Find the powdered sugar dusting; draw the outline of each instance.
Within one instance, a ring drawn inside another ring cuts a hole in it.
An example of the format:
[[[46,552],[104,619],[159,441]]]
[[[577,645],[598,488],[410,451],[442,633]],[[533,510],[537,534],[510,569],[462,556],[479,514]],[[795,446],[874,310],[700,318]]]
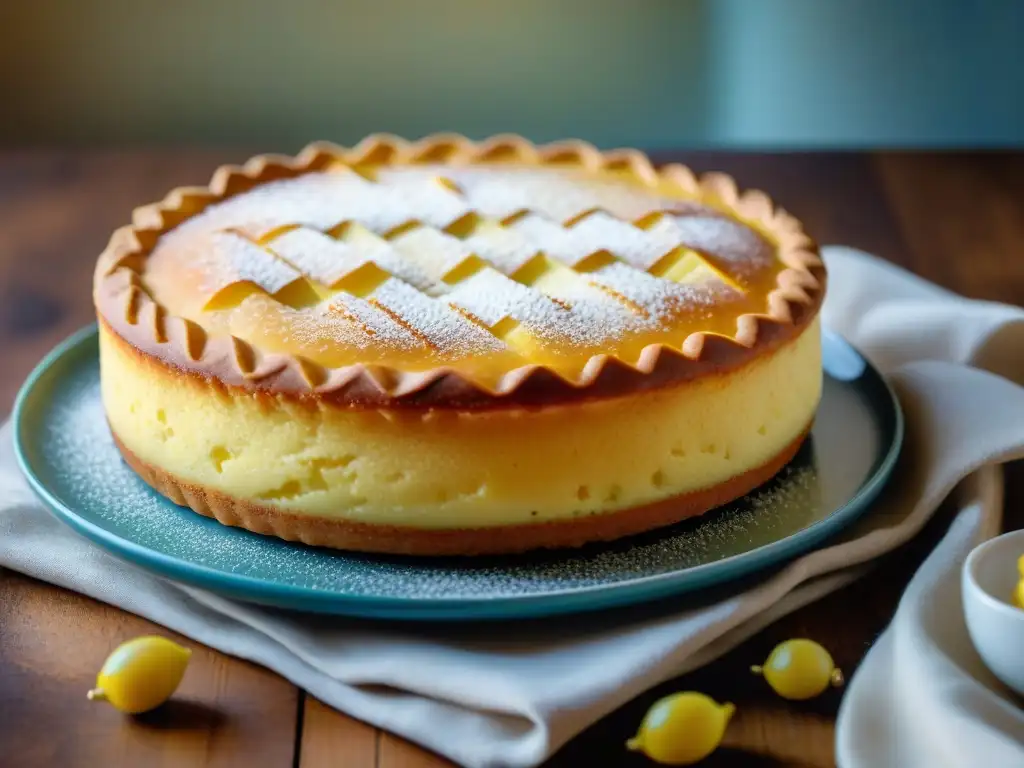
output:
[[[395,349],[411,349],[424,346],[423,341],[367,300],[340,292],[328,302],[318,307],[314,321],[300,326],[306,333],[324,338],[325,342],[340,341],[362,348],[379,345]]]
[[[364,219],[384,215],[391,218],[394,210],[382,211],[373,198],[375,185],[351,170],[329,173],[308,173],[296,178],[265,183],[246,193],[232,197],[205,210],[165,236],[164,241],[171,244],[178,237],[199,231],[206,232],[229,228],[239,229],[256,238],[276,228],[288,225],[299,225],[321,230],[328,230],[342,221],[347,210],[352,218]]]
[[[538,340],[563,345],[594,346],[629,331],[656,327],[649,317],[638,317],[613,298],[590,286],[582,276],[572,275],[549,294],[520,284],[492,269],[483,269],[453,288],[444,298],[469,311],[491,327],[507,317],[513,318]]]
[[[511,275],[540,253],[540,247],[515,226],[508,227],[490,221],[484,223],[465,241],[465,245],[480,258],[487,262],[506,275]]]
[[[641,185],[557,168],[402,166],[357,172],[350,169],[331,170],[268,183],[212,206],[163,237],[154,252],[178,257],[200,277],[200,291],[209,296],[239,281],[250,281],[271,296],[302,275],[322,287],[321,294],[342,291],[320,306],[301,306],[308,296],[279,307],[289,331],[281,336],[299,340],[307,351],[324,349],[328,339],[359,349],[374,347],[395,350],[424,347],[451,359],[507,349],[492,329],[505,318],[513,318],[533,337],[568,349],[598,349],[630,334],[668,329],[683,311],[712,306],[730,288],[709,269],[704,282],[678,283],[645,271],[681,246],[707,255],[719,270],[738,278],[771,264],[772,250],[758,233],[708,207],[661,196]],[[347,284],[344,279],[369,263],[377,268]],[[584,261],[599,253],[611,263]]]
[[[365,256],[367,261],[372,262],[385,271],[424,291],[428,290],[434,283],[419,263],[403,257],[392,244],[358,223],[354,223],[344,229],[341,238],[345,243],[358,250]]]
[[[593,247],[593,241],[588,243],[578,236],[575,230],[569,230],[554,222],[537,214],[528,214],[517,219],[510,225],[513,230],[525,237],[535,251],[541,251],[570,266],[574,266],[588,255],[600,249]]]
[[[393,246],[404,260],[417,266],[433,285],[442,281],[447,274],[473,255],[472,249],[463,241],[435,229],[420,227],[404,233],[392,240]]]
[[[492,166],[481,166],[446,170],[445,174],[459,184],[476,209],[484,215],[501,219],[523,210],[532,210],[560,224],[588,210],[602,209],[621,219],[634,220],[652,211],[674,209],[678,204],[678,200],[660,195],[642,186],[589,176],[582,171],[566,169],[512,168]]]
[[[371,303],[390,315],[394,320],[436,350],[459,356],[503,349],[504,345],[498,339],[464,317],[445,303],[427,296],[400,280],[390,279],[381,284],[372,294]]]
[[[729,262],[733,267],[742,269],[748,266],[762,266],[773,258],[772,248],[758,233],[746,226],[725,216],[674,216],[667,220],[682,245],[714,256]]]
[[[320,232],[306,227],[301,227],[286,232],[273,240],[270,247],[272,251],[288,261],[305,275],[327,286],[332,286],[347,274],[369,260],[368,255],[360,249],[339,241]]]
[[[456,285],[445,297],[448,301],[466,309],[489,326],[493,326],[508,316],[523,322],[528,318],[541,318],[549,325],[557,325],[567,310],[539,292],[514,281],[494,269],[485,268]]]
[[[443,228],[460,218],[472,209],[466,200],[447,184],[444,177],[435,175],[427,178],[399,174],[389,178],[391,183],[377,185],[377,189],[381,190],[381,199],[374,202],[382,208],[402,211],[407,220],[414,219],[434,228]]]
[[[590,275],[581,275],[569,270],[555,271],[550,279],[544,277],[535,285],[547,295],[558,300],[565,306],[571,307],[566,316],[553,323],[549,314],[539,317],[532,317],[525,321],[539,338],[571,346],[590,347],[623,337],[628,333],[658,328],[657,320],[650,313],[640,312],[626,305],[615,296],[595,286]]]
[[[598,211],[584,218],[572,226],[568,232],[577,247],[576,259],[582,258],[598,250],[605,250],[632,265],[645,269],[652,265],[679,243],[668,242],[656,236],[652,236],[630,223],[617,219],[602,211]]]
[[[349,169],[309,173],[298,177],[271,182],[212,206],[183,224],[167,236],[167,240],[198,230],[207,231],[232,227],[257,238],[281,226],[300,225],[327,231],[345,221],[358,221],[377,233],[384,233],[410,220],[418,220],[431,226],[445,227],[469,211],[466,201],[436,177],[424,178],[411,175],[388,184],[374,183]]]
[[[622,263],[613,263],[602,267],[589,275],[596,283],[609,288],[643,310],[640,314],[646,313],[651,320],[665,321],[681,308],[713,304],[715,299],[714,283],[694,284],[681,284],[666,280],[660,279]]]
[[[198,267],[201,283],[198,290],[206,296],[212,296],[226,286],[243,281],[252,282],[268,293],[274,294],[301,276],[299,272],[239,235],[228,232],[217,232],[210,237],[210,249],[202,249],[197,253],[195,262]]]

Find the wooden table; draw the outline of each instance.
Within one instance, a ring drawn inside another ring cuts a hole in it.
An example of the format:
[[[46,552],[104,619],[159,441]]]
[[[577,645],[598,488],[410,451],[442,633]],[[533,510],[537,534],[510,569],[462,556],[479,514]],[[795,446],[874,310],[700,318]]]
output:
[[[199,646],[177,703],[135,721],[87,703],[84,694],[108,651],[122,639],[162,629],[124,612],[0,568],[0,766],[221,766],[323,768],[425,768],[448,763],[409,743],[329,709],[275,674]],[[763,188],[802,219],[822,243],[846,243],[871,251],[968,296],[1024,304],[1024,154],[864,154],[773,155],[690,154],[675,156],[699,170],[721,169],[736,175],[742,185]],[[114,227],[126,222],[133,206],[159,198],[172,185],[203,182],[218,162],[243,159],[249,152],[187,151],[0,151],[0,413],[7,410],[21,381],[40,357],[58,341],[91,319],[90,283],[94,260]],[[891,616],[904,585],[943,528],[941,515],[918,540],[886,559],[870,577],[784,619],[707,668],[650,691],[579,736],[550,761],[551,766],[643,765],[647,762],[621,748],[653,698],[675,689],[695,688],[740,705],[724,746],[707,764],[832,766],[834,720],[840,696],[838,692],[806,705],[786,704],[751,682],[746,669],[783,638],[804,634],[825,642],[844,669],[851,673]],[[1007,468],[1008,528],[1024,526],[1024,467]]]

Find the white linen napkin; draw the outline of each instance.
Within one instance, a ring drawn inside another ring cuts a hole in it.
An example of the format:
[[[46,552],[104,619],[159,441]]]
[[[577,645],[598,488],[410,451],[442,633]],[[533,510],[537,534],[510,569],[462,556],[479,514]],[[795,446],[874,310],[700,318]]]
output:
[[[994,403],[1005,424],[999,429],[983,414],[994,410],[982,401],[986,391],[958,392],[950,387],[947,407],[960,423],[976,414],[985,426],[974,434],[977,444],[963,446],[964,456],[973,454],[987,465],[965,479],[959,490],[958,512],[946,535],[916,573],[903,596],[894,619],[862,662],[843,698],[837,723],[836,754],[840,768],[974,766],[1024,766],[1024,711],[1021,700],[995,678],[974,649],[963,618],[960,574],[963,563],[973,547],[1001,532],[1002,480],[995,463],[1024,454],[1024,404],[1018,396]],[[918,280],[915,287],[908,282],[904,306],[892,303],[884,314],[869,312],[851,335],[881,364],[905,358],[916,349],[934,357],[957,360],[997,372],[1019,383],[1024,383],[1024,310],[964,300]],[[916,319],[917,328],[928,329],[928,348],[914,342],[915,331],[887,332],[886,327],[899,327],[900,316]],[[956,425],[936,423],[931,428],[955,437]],[[852,316],[858,297],[839,293]],[[833,279],[844,279],[845,265]],[[961,314],[949,314],[957,304]]]
[[[954,595],[959,586],[950,579],[969,542],[998,528],[1001,478],[990,465],[1021,454],[1024,444],[1024,390],[1003,378],[969,368],[971,363],[1024,381],[1024,310],[958,298],[869,256],[843,248],[829,248],[825,254],[831,273],[825,319],[889,372],[907,411],[908,435],[901,467],[874,509],[840,539],[796,560],[748,590],[679,599],[670,610],[494,626],[414,625],[298,615],[239,603],[157,578],[102,552],[48,515],[29,490],[13,461],[9,425],[0,430],[0,564],[121,607],[222,651],[270,667],[325,702],[363,720],[406,737],[469,767],[536,765],[588,725],[654,685],[710,661],[781,616],[855,579],[867,562],[912,537],[959,482],[973,471],[970,503],[912,584],[895,623],[852,681],[840,719],[839,754],[846,767],[939,764],[906,757],[927,738],[894,746],[900,718],[886,720],[883,707],[911,708],[916,693],[895,694],[889,675],[900,674],[904,689],[930,674],[935,706],[927,710],[937,721],[948,715],[942,703],[950,700],[956,725],[987,718],[994,705],[972,707],[986,695],[965,681],[971,700],[953,689],[953,678],[979,671],[976,664],[956,667],[943,653],[961,629],[955,601],[947,598],[941,620],[916,602],[937,584]],[[978,746],[1006,766],[1006,712],[998,725],[978,726]],[[927,638],[936,660],[905,661]],[[966,765],[985,763],[984,752],[974,751]],[[872,751],[863,749],[864,737],[883,745]],[[1014,758],[1024,762],[1024,748]]]

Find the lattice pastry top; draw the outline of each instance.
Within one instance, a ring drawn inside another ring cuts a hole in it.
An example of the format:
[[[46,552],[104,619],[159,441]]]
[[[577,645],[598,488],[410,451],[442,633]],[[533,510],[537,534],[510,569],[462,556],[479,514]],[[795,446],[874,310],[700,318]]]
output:
[[[447,134],[411,144],[389,136],[370,137],[352,150],[316,143],[294,158],[259,156],[242,167],[219,168],[209,187],[176,189],[162,202],[136,210],[133,225],[117,231],[96,267],[95,296],[100,319],[140,351],[175,366],[236,385],[350,403],[474,407],[561,401],[635,391],[742,364],[794,335],[814,317],[823,295],[825,275],[815,246],[797,221],[758,191],[739,193],[730,177],[713,173],[698,179],[682,165],[655,170],[644,155],[631,149],[602,153],[580,141],[537,147],[518,137],[498,137],[479,144]]]

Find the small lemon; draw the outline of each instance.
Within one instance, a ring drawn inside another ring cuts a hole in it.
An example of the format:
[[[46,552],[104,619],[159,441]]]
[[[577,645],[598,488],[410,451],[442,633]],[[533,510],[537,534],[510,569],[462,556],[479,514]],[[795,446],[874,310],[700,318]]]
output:
[[[1017,607],[1024,609],[1024,577],[1018,583],[1014,592],[1015,602]]]
[[[731,703],[719,704],[706,695],[695,692],[681,692],[665,697],[654,703],[645,716],[635,737],[629,740],[626,745],[629,750],[642,752],[656,762],[669,765],[690,765],[703,759],[717,748],[735,708]]]
[[[763,674],[769,685],[783,698],[794,700],[808,699],[820,695],[831,685],[836,686],[842,685],[843,677],[827,650],[817,643],[807,639],[791,639],[776,646],[763,666],[755,666],[750,669],[756,674]]]
[[[191,655],[191,650],[160,636],[143,636],[127,641],[119,646],[109,655],[97,677],[97,687],[88,692],[88,699],[96,701],[106,701],[122,712],[133,714],[144,712],[155,708],[171,697],[181,681]]]

